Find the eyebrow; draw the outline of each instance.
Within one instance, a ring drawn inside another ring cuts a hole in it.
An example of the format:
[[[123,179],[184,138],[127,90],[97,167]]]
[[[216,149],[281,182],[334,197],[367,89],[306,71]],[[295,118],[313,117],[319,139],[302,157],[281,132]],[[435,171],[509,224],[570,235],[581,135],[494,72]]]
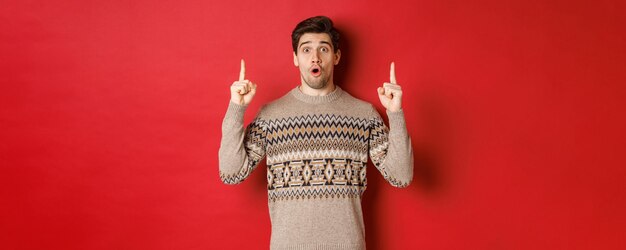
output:
[[[324,41],[319,42],[322,44],[326,44],[332,47],[332,44],[328,43],[330,42]]]
[[[326,44],[330,46],[332,49],[332,44],[326,41],[320,41],[320,44]],[[302,43],[297,47],[301,47],[306,44],[312,43],[312,41],[306,41]]]
[[[306,41],[302,43],[297,47],[300,47],[305,44],[312,43],[311,41]]]

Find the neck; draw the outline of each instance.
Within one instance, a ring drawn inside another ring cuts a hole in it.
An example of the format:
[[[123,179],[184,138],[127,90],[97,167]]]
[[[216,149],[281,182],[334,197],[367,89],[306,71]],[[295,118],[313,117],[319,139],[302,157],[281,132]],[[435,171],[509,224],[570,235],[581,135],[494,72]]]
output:
[[[332,102],[336,100],[341,96],[343,92],[340,87],[335,85],[333,91],[325,95],[321,95],[317,96],[306,94],[302,91],[302,87],[299,86],[290,91],[291,95],[297,99],[303,102],[311,104],[327,104]]]

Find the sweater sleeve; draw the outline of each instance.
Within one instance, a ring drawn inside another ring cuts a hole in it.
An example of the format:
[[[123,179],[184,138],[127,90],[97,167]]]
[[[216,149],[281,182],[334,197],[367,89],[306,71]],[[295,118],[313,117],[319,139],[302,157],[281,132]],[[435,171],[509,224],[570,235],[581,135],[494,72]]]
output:
[[[236,184],[240,183],[248,177],[265,155],[266,137],[264,126],[264,121],[258,116],[249,124],[245,130],[243,126],[244,114],[247,106],[238,105],[230,102],[222,124],[222,134],[221,143],[219,151],[219,169],[220,179],[226,184]]]
[[[369,150],[370,157],[375,167],[380,171],[383,176],[392,186],[401,188],[406,187],[410,184],[413,178],[413,152],[410,138],[407,131],[403,111],[391,112],[387,111],[390,125],[389,130],[378,113],[372,106],[372,115],[370,119]]]

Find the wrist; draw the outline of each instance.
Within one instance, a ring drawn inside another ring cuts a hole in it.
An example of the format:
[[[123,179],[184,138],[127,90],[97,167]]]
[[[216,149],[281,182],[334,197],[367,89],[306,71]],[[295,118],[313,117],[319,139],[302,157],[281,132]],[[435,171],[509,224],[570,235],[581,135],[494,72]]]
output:
[[[395,112],[393,113],[401,111],[403,109],[400,107],[391,107],[387,108],[387,111],[390,112]]]

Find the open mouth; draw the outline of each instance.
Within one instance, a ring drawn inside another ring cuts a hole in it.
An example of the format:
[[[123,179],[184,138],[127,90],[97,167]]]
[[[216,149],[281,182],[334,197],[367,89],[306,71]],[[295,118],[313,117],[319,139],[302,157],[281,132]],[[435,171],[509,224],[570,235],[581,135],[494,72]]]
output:
[[[313,76],[319,76],[321,73],[321,69],[319,67],[315,66],[316,67],[313,67],[310,71]]]

